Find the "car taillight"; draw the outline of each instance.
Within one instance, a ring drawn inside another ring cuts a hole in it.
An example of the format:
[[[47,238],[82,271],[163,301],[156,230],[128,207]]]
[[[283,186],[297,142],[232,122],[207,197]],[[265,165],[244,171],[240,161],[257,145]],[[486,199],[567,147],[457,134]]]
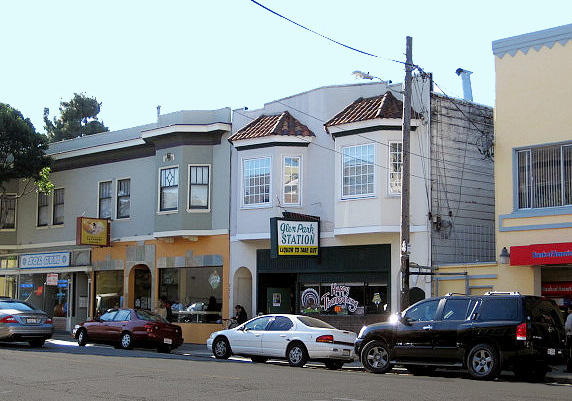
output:
[[[0,319],[0,323],[17,323],[17,321],[13,316],[9,315],[7,315]]]
[[[144,327],[145,328],[147,332],[151,332],[155,330],[159,330],[159,326],[154,324],[145,324]]]
[[[322,342],[329,343],[333,343],[333,335],[323,335],[316,338],[316,342]]]
[[[50,317],[46,318],[45,323],[46,324],[53,324],[53,322],[52,318],[48,318]]]
[[[516,331],[516,339],[519,340],[527,340],[527,323],[523,323],[519,325],[518,324]]]

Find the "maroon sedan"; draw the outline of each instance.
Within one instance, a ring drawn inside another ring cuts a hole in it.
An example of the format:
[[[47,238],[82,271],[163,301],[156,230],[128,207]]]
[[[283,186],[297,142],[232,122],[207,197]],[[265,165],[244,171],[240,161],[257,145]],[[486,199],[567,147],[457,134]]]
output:
[[[80,346],[85,346],[88,342],[114,345],[117,348],[130,349],[136,347],[156,348],[158,352],[168,353],[183,343],[181,327],[170,323],[162,317],[147,310],[135,309],[111,309],[92,321],[87,321],[75,326],[71,334],[77,341]]]

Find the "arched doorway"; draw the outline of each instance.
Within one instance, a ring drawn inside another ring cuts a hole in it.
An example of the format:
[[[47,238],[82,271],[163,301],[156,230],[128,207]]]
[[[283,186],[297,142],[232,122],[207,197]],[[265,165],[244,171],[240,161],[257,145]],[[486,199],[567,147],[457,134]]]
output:
[[[410,297],[410,305],[412,305],[421,300],[425,299],[425,291],[418,287],[414,287],[410,289],[409,299]]]
[[[243,306],[247,312],[249,318],[253,317],[252,298],[252,275],[249,269],[245,267],[240,267],[235,273],[233,283],[233,304],[229,308],[232,315],[234,312],[234,306],[238,304]]]
[[[133,289],[132,306],[136,308],[147,309],[151,309],[152,305],[151,300],[152,281],[151,277],[151,273],[148,267],[144,265],[138,265],[133,267],[128,277]]]

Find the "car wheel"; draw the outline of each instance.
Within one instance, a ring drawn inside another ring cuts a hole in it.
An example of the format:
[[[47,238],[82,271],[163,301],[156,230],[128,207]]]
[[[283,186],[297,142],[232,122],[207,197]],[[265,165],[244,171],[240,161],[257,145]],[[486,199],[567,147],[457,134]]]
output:
[[[498,353],[495,348],[488,344],[478,344],[472,348],[468,355],[467,364],[468,371],[472,378],[479,380],[491,380],[497,377],[500,370],[500,366]]]
[[[44,345],[45,341],[45,339],[34,339],[29,341],[29,345],[32,347],[41,347]]]
[[[390,362],[388,346],[383,342],[377,340],[373,340],[366,344],[361,353],[361,361],[365,369],[370,372],[378,374],[382,374],[391,370],[393,366]]]
[[[230,345],[228,341],[225,337],[217,337],[213,343],[212,349],[213,351],[213,355],[218,359],[228,359],[231,355],[231,350]]]
[[[257,363],[263,363],[267,362],[268,358],[267,357],[259,356],[252,356],[251,358],[252,362]]]
[[[521,364],[515,365],[513,371],[517,379],[520,380],[532,382],[541,382],[545,381],[545,377],[548,371],[548,368],[545,364],[540,363],[533,365],[525,364]]]
[[[324,362],[325,364],[326,369],[331,370],[336,370],[341,369],[344,363],[343,361],[331,360],[329,361]]]
[[[80,329],[77,335],[77,341],[79,346],[85,346],[87,343],[87,333],[85,329]]]
[[[435,372],[436,368],[434,366],[420,365],[407,365],[407,370],[412,374],[416,376],[426,375],[430,375]]]
[[[126,332],[121,335],[120,341],[121,347],[122,348],[128,350],[133,348],[133,338],[131,333],[127,332]]]
[[[307,363],[308,359],[308,355],[306,347],[302,343],[296,342],[288,346],[286,353],[286,355],[289,365],[293,367],[302,367]]]

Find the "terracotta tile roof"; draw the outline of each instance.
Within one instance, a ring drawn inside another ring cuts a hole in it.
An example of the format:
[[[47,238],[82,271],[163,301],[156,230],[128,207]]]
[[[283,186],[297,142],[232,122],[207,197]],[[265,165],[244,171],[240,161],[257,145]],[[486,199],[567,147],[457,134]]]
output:
[[[389,91],[383,95],[369,98],[359,98],[323,125],[327,128],[338,125],[376,119],[401,119],[403,112],[403,102],[399,100]],[[412,118],[418,118],[420,115],[412,110]]]
[[[257,138],[274,135],[297,136],[302,136],[306,137],[315,136],[313,132],[308,129],[308,127],[301,123],[286,111],[279,115],[262,115],[229,137],[229,141]]]

